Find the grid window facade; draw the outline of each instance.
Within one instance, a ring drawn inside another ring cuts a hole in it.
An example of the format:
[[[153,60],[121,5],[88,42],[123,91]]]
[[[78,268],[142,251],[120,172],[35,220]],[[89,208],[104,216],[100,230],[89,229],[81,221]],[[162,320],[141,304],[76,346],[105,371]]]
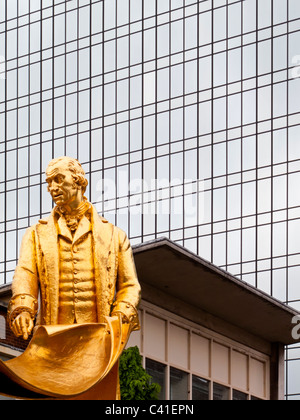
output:
[[[88,198],[106,218],[127,231],[133,244],[166,236],[262,290],[299,309],[300,305],[300,241],[300,197],[298,189],[300,178],[300,4],[298,0],[93,0],[0,0],[0,285],[11,282],[21,239],[26,228],[50,212],[52,205],[45,183],[44,172],[48,162],[58,156],[69,155],[81,161],[89,179]],[[300,390],[296,373],[300,371],[299,349],[295,346],[287,351],[287,393],[290,398],[300,398]]]

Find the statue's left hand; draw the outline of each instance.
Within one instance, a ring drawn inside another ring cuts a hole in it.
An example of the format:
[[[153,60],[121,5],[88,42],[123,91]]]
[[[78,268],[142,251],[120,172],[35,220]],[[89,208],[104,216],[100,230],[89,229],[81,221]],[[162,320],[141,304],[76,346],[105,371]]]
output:
[[[18,337],[23,336],[24,341],[25,340],[29,340],[28,339],[33,329],[34,325],[33,321],[29,313],[27,312],[22,312],[21,314],[17,316],[12,325],[12,330],[14,334]]]

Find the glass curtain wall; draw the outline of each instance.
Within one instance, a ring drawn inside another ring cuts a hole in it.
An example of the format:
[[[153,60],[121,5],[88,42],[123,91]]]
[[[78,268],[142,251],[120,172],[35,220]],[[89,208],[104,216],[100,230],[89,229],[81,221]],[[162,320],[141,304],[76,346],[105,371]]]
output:
[[[0,0],[0,285],[11,282],[18,255],[19,244],[26,228],[50,212],[52,204],[45,185],[44,171],[50,159],[63,155],[75,156],[82,162],[90,181],[87,195],[102,215],[128,232],[133,244],[166,236],[262,290],[300,309],[300,195],[298,186],[300,181],[300,0],[82,0]],[[300,400],[300,388],[297,380],[300,369],[300,348],[292,347],[287,352],[287,395]]]

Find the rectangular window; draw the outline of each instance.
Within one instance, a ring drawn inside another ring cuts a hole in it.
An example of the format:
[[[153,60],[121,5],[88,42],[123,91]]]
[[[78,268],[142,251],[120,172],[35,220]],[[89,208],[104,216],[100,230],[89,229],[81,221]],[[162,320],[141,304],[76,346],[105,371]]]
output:
[[[146,370],[148,374],[152,377],[152,383],[156,383],[160,385],[161,389],[159,396],[158,395],[159,400],[165,400],[166,384],[166,367],[164,364],[154,361],[150,359],[146,359]]]
[[[189,375],[185,372],[171,367],[170,370],[170,400],[187,400],[188,398],[188,379]]]
[[[215,383],[214,382],[213,389],[213,400],[229,400],[229,388],[219,384]]]
[[[5,340],[6,338],[6,320],[4,316],[2,315],[0,315],[0,338],[1,340]]]
[[[210,382],[206,380],[199,377],[193,375],[192,382],[192,399],[195,400],[209,400],[209,388]]]
[[[248,395],[242,392],[235,390],[233,390],[232,399],[233,400],[248,400]]]

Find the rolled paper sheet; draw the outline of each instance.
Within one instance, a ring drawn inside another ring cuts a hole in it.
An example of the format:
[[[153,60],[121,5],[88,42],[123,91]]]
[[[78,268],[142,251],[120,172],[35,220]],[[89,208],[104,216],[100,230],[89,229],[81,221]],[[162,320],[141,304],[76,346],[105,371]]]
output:
[[[130,324],[122,324],[120,316],[106,318],[107,324],[87,324],[67,326],[60,325],[54,326],[41,326],[36,328],[32,339],[24,353],[20,356],[6,362],[0,361],[0,394],[23,399],[89,399],[89,395],[95,395],[95,386],[98,390],[97,399],[108,399],[108,395],[104,391],[101,398],[101,382],[105,380],[116,364],[127,343],[130,333]],[[111,399],[116,399],[118,381],[115,382]]]

